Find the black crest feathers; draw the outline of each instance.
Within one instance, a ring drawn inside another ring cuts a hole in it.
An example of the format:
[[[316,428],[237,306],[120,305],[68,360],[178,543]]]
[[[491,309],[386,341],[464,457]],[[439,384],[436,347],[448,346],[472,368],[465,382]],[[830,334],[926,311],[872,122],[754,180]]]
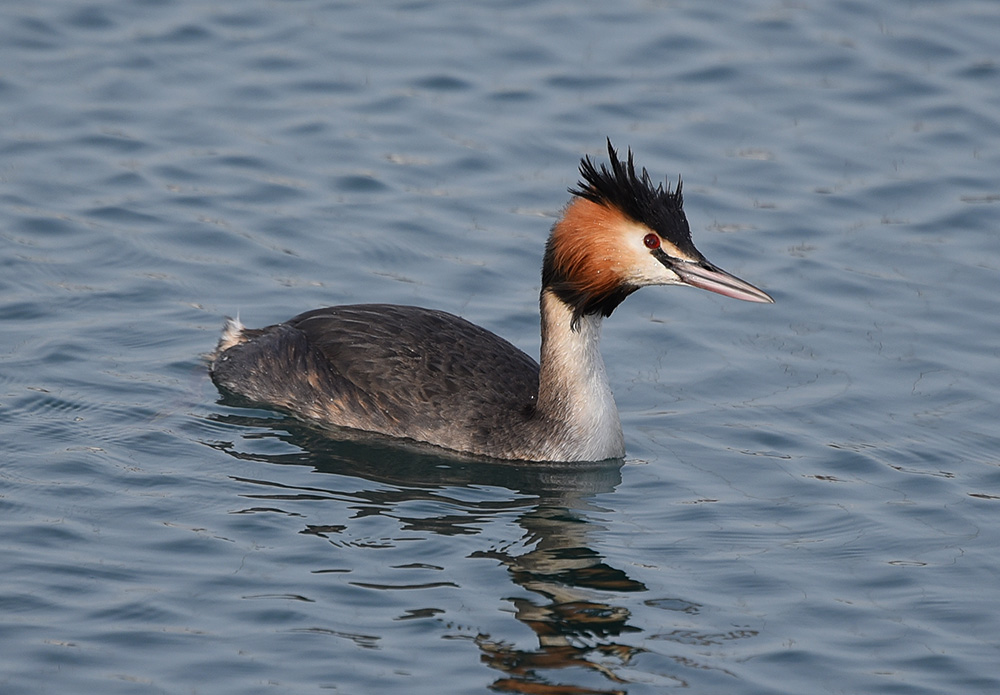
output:
[[[684,251],[694,250],[689,226],[683,211],[682,183],[679,177],[676,189],[672,190],[668,182],[654,185],[645,167],[637,174],[631,149],[627,149],[627,155],[624,161],[619,158],[617,151],[608,138],[607,144],[610,163],[610,169],[603,163],[599,167],[586,155],[582,160],[580,166],[581,179],[576,188],[569,188],[570,193],[603,206],[616,208],[636,222],[649,227]]]

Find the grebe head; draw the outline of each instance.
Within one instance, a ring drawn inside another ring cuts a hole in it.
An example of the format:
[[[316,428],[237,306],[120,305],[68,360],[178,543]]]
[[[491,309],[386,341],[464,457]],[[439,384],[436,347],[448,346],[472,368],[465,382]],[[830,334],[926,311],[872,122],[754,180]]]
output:
[[[684,213],[681,181],[673,191],[668,183],[654,185],[645,167],[637,174],[630,149],[623,162],[609,140],[610,169],[603,163],[599,168],[586,156],[579,167],[582,179],[570,192],[575,196],[553,228],[547,244],[543,266],[543,286],[572,308],[574,326],[582,315],[597,314],[608,316],[630,294],[641,287],[651,285],[689,285],[746,301],[770,303],[774,300],[766,293],[710,263],[693,245],[689,226]]]

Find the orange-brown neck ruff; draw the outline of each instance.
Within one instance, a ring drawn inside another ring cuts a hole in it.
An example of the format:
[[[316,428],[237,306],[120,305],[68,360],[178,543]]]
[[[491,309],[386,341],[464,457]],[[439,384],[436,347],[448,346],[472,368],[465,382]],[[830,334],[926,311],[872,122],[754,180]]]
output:
[[[546,246],[542,275],[543,289],[548,288],[573,310],[574,328],[582,315],[599,314],[606,317],[638,287],[623,281],[622,235],[638,224],[617,208],[599,204],[583,198],[577,198],[567,206],[562,217],[554,226]]]

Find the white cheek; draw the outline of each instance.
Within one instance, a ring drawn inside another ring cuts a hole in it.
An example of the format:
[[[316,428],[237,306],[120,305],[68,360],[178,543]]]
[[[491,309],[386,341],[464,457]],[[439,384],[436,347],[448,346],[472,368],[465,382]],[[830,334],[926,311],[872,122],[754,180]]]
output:
[[[680,277],[657,260],[647,251],[646,256],[643,263],[635,268],[635,271],[631,279],[633,284],[640,285],[654,285],[683,284]]]
[[[626,266],[621,273],[624,279],[631,284],[638,286],[655,285],[684,284],[677,274],[666,267],[654,257],[650,249],[646,247],[643,241],[645,234],[629,234],[624,242]]]

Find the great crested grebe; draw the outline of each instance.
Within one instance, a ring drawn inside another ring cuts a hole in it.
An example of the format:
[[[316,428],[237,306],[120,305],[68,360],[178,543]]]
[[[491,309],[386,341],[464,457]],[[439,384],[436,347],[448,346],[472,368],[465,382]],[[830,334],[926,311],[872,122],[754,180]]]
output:
[[[547,240],[542,268],[540,364],[502,338],[455,315],[423,308],[380,304],[338,306],[309,311],[280,324],[253,330],[230,318],[210,363],[212,378],[219,387],[256,403],[266,404],[321,423],[424,442],[455,451],[500,459],[535,461],[596,461],[625,456],[624,436],[599,348],[601,322],[632,292],[647,285],[690,285],[745,301],[772,303],[770,295],[711,264],[694,246],[682,205],[681,183],[654,186],[645,168],[637,175],[631,153],[622,162],[608,140],[610,169],[585,157],[579,166],[582,179]]]

